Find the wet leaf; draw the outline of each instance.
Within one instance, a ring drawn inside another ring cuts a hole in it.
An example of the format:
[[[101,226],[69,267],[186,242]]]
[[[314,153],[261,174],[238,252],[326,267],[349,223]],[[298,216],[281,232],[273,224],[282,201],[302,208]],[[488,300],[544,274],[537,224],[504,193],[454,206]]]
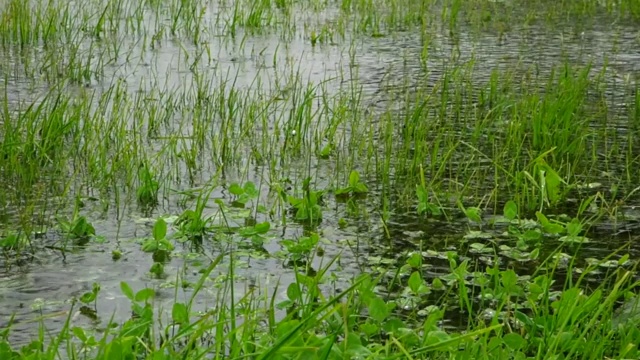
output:
[[[288,299],[292,301],[296,301],[300,299],[301,295],[300,290],[298,284],[294,283],[292,283],[288,286],[287,291],[287,295]]]
[[[586,258],[585,261],[588,264],[594,266],[598,266],[604,268],[616,268],[620,266],[618,261],[616,260],[612,260],[604,261],[594,258]]]
[[[413,252],[407,261],[407,264],[411,266],[413,268],[420,268],[422,265],[422,258],[421,254],[417,252]]]
[[[149,239],[145,241],[142,246],[142,251],[147,252],[147,253],[156,251],[158,248],[158,242],[152,239]]]
[[[491,234],[486,232],[478,231],[470,231],[466,234],[465,234],[463,238],[467,240],[472,240],[476,239],[481,240],[487,240],[491,239],[495,236]]]
[[[187,308],[185,304],[181,303],[174,303],[172,310],[172,318],[175,324],[188,324],[189,322],[189,318]]]
[[[530,254],[530,258],[533,260],[538,259],[540,251],[540,249],[539,248],[535,248]]]
[[[245,192],[243,188],[238,184],[236,183],[234,183],[230,185],[229,189],[228,189],[231,194],[238,196],[244,193]]]
[[[130,286],[125,282],[121,282],[120,285],[121,290],[122,292],[129,300],[134,301],[134,293]]]
[[[588,238],[583,236],[563,236],[559,238],[559,241],[567,243],[578,243],[576,244],[586,243],[590,242]]]
[[[468,219],[474,222],[478,222],[478,223],[482,222],[481,214],[481,210],[479,208],[475,207],[469,207],[464,210],[465,214]]]
[[[81,341],[84,343],[87,341],[87,337],[84,330],[82,328],[78,327],[73,327],[72,330],[73,334]]]
[[[80,301],[86,304],[93,302],[96,298],[97,294],[93,292],[86,292],[81,296]]]
[[[535,230],[531,229],[526,231],[522,234],[523,241],[524,240],[527,242],[537,242],[542,239],[542,234],[539,230]]]
[[[433,331],[429,332],[424,343],[424,345],[436,345],[436,344],[449,341],[451,339],[450,335],[443,331],[437,330],[438,331]]]
[[[153,236],[156,241],[158,241],[165,238],[166,237],[167,229],[167,224],[163,218],[158,218],[158,219],[155,223],[153,230]]]
[[[327,159],[331,154],[333,150],[333,147],[331,143],[330,143],[326,145],[319,151],[319,157]]]
[[[357,194],[363,194],[368,192],[368,187],[363,183],[357,183],[353,188],[353,192]]]
[[[354,170],[352,171],[351,172],[349,178],[349,184],[351,187],[355,187],[360,181],[360,176],[358,172]]]
[[[258,234],[262,234],[267,233],[270,229],[270,224],[267,220],[267,222],[263,222],[255,225],[255,229]]]
[[[379,327],[371,322],[367,321],[359,326],[359,329],[368,336],[371,336],[375,334],[379,331]]]
[[[439,278],[435,278],[432,280],[432,284],[431,287],[436,290],[444,289],[445,287],[445,286]]]
[[[378,322],[383,322],[389,315],[389,310],[386,303],[382,299],[377,296],[371,298],[368,305],[369,313],[372,318]]]
[[[155,292],[153,289],[149,288],[144,288],[136,293],[135,297],[135,301],[140,302],[145,302],[149,300],[151,298],[155,296]]]
[[[347,345],[345,355],[348,358],[367,358],[371,355],[371,351],[366,347],[362,343],[359,335],[353,332],[350,332],[347,337],[346,341],[343,343]]]
[[[423,284],[423,280],[419,272],[415,271],[416,272],[413,272],[408,281],[408,284],[410,288],[414,294],[419,294],[420,289]]]
[[[520,335],[516,333],[509,333],[504,336],[502,340],[508,347],[515,351],[525,348],[527,344],[527,341]]]
[[[578,211],[577,216],[580,217],[584,212],[591,204],[596,197],[596,195],[592,195],[586,199],[581,201]]]
[[[547,224],[547,225],[542,228],[548,233],[551,234],[560,234],[564,232],[564,227],[558,224],[550,223]]]
[[[510,220],[515,220],[518,216],[518,207],[516,203],[512,200],[510,200],[505,204],[504,208],[503,213],[506,218]]]
[[[504,287],[508,289],[511,288],[515,287],[517,285],[518,275],[511,269],[504,271],[501,272],[501,281]]]
[[[395,317],[393,317],[385,321],[383,326],[384,330],[385,331],[389,333],[394,333],[398,332],[399,329],[406,328],[407,326],[403,321]]]
[[[629,254],[625,254],[625,255],[621,257],[618,261],[618,265],[622,265],[626,264],[630,256]]]
[[[576,218],[573,218],[570,222],[566,224],[566,228],[568,236],[578,236],[582,230],[582,225],[580,221]]]
[[[494,251],[493,247],[485,244],[479,243],[474,243],[469,246],[469,251],[472,253],[480,254],[485,253],[490,253],[494,252]]]
[[[549,224],[549,220],[548,219],[544,214],[539,211],[538,210],[535,214],[539,222],[543,227],[548,224]]]

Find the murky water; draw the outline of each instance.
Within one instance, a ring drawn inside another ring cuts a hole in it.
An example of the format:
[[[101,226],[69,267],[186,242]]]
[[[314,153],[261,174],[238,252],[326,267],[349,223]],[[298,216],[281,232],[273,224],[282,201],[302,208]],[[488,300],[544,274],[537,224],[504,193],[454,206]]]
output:
[[[102,94],[118,81],[123,82],[130,94],[142,92],[153,98],[158,90],[188,93],[195,87],[194,66],[214,82],[227,83],[238,89],[259,89],[278,93],[284,75],[294,72],[303,83],[323,84],[329,93],[348,90],[351,85],[363,88],[362,103],[372,115],[395,107],[399,90],[418,86],[427,87],[440,79],[445,69],[461,64],[470,64],[473,78],[479,82],[488,81],[493,71],[534,70],[541,79],[565,61],[580,65],[593,64],[594,74],[607,66],[611,111],[624,111],[629,89],[640,73],[640,32],[636,26],[602,21],[577,29],[571,22],[514,29],[503,36],[489,32],[483,33],[463,28],[454,39],[444,29],[430,33],[427,62],[422,61],[424,38],[419,32],[405,31],[382,37],[362,37],[313,46],[303,36],[292,36],[284,41],[279,34],[250,35],[239,30],[235,40],[210,34],[206,39],[210,53],[190,45],[166,40],[158,49],[139,49],[136,37],[124,39],[123,48],[130,52],[104,67],[104,75],[74,90],[80,93]],[[179,273],[192,281],[197,278],[197,267],[189,257],[190,249],[177,247],[175,256],[166,268],[167,279],[154,279],[148,272],[153,260],[140,250],[139,240],[150,235],[152,223],[147,217],[181,214],[180,196],[168,194],[154,213],[148,214],[132,206],[103,211],[99,203],[89,201],[83,211],[93,222],[97,232],[106,242],[92,243],[69,254],[43,247],[34,258],[19,264],[11,263],[0,269],[0,327],[14,314],[18,320],[13,332],[16,343],[26,342],[36,331],[37,323],[28,322],[39,314],[49,315],[44,324],[53,331],[65,322],[70,299],[90,290],[94,281],[102,285],[97,311],[104,323],[113,313],[118,321],[129,316],[129,302],[120,292],[120,281],[127,281],[135,290],[146,286],[158,289],[158,302],[165,307],[174,299],[174,288],[165,286]],[[327,242],[322,244],[326,260],[340,254],[340,261],[331,269],[339,274],[336,287],[344,286],[350,278],[371,267],[370,256],[398,256],[398,249],[452,250],[465,248],[458,243],[468,226],[464,220],[447,224],[426,221],[414,213],[396,209],[386,222],[391,240],[387,239],[378,214],[380,203],[375,184],[370,184],[372,192],[364,203],[367,216],[358,218],[342,230],[337,220],[346,216],[346,206],[328,198],[320,230]],[[238,275],[248,280],[238,282],[238,296],[242,295],[249,283],[255,282],[270,290],[279,282],[284,290],[294,273],[277,254],[283,249],[278,240],[303,236],[303,226],[290,221],[286,227],[272,228],[273,238],[265,243],[266,254],[241,255]],[[22,78],[20,60],[13,54],[2,54],[8,106],[15,109],[40,97],[48,88]],[[594,234],[599,237],[586,248],[585,257],[603,254],[635,238],[639,231],[632,227],[615,238],[608,238],[606,231],[621,231],[603,224]],[[328,161],[312,160],[314,178],[318,188],[323,188],[337,165]],[[267,172],[267,167],[245,164],[248,169],[247,179],[259,184]],[[201,173],[194,184],[176,184],[175,188],[184,190],[204,183],[214,171]],[[227,250],[226,244],[210,244],[204,250],[209,258]],[[224,188],[211,195],[209,214],[215,209],[214,199],[229,199],[230,195]],[[75,313],[72,317],[73,324],[91,324],[92,320]],[[432,276],[447,271],[446,261],[430,269]],[[110,253],[117,248],[124,250],[122,259],[114,262]],[[292,178],[301,178],[306,168],[289,170]],[[57,233],[50,231],[44,242],[55,243]],[[229,177],[238,177],[244,169],[234,169]],[[631,247],[630,254],[639,255],[640,248]],[[215,7],[208,13],[212,20],[216,17]],[[335,8],[323,14],[330,20]],[[150,16],[144,19],[152,25],[155,20]],[[268,217],[260,215],[257,221],[267,221]],[[226,273],[223,264],[218,274]],[[208,305],[203,297],[200,306]]]

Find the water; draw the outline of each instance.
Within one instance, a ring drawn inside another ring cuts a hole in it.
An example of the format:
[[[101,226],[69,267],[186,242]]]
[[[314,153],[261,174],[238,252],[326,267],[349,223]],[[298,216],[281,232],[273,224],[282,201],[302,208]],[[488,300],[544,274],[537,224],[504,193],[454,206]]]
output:
[[[435,25],[427,40],[417,31],[408,30],[381,37],[366,37],[348,33],[346,39],[312,46],[306,36],[279,31],[254,34],[241,28],[232,40],[214,20],[229,13],[213,5],[204,19],[209,23],[209,31],[201,36],[207,47],[194,46],[188,42],[164,41],[156,49],[141,49],[140,35],[130,34],[120,39],[123,52],[113,58],[83,84],[69,87],[68,91],[97,99],[119,82],[129,95],[140,94],[150,101],[161,101],[157,93],[193,94],[200,78],[210,79],[212,85],[225,84],[230,88],[275,96],[287,91],[288,82],[297,79],[303,84],[322,84],[327,94],[362,88],[362,105],[372,119],[390,108],[400,112],[400,99],[405,90],[415,87],[428,88],[441,79],[446,69],[466,63],[474,82],[487,82],[493,72],[525,72],[534,68],[539,79],[549,76],[551,69],[563,62],[579,65],[592,64],[594,75],[606,67],[610,110],[613,114],[626,112],[630,86],[637,78],[640,69],[639,34],[635,24],[612,23],[608,18],[578,27],[570,21],[553,25],[515,26],[505,36],[491,31],[479,32],[463,26],[455,37],[449,36],[444,25]],[[36,332],[37,322],[28,321],[41,314],[46,315],[45,325],[52,330],[61,327],[66,318],[70,299],[91,290],[92,283],[99,283],[102,289],[97,304],[98,321],[77,313],[71,314],[73,325],[103,326],[113,313],[118,322],[129,317],[129,301],[120,293],[120,281],[126,281],[133,288],[153,287],[158,290],[157,305],[166,308],[174,299],[174,289],[170,285],[178,273],[195,282],[200,264],[229,249],[224,242],[206,243],[204,254],[193,260],[187,247],[178,246],[172,260],[166,267],[167,277],[160,280],[149,275],[152,258],[140,250],[141,240],[150,236],[154,216],[181,214],[180,196],[167,191],[156,211],[148,213],[131,204],[103,207],[113,199],[96,190],[97,201],[88,200],[82,212],[92,220],[98,234],[105,240],[63,254],[47,245],[56,244],[60,236],[54,229],[44,235],[43,245],[33,258],[17,262],[0,257],[0,327],[14,314],[17,320],[12,333],[16,343],[26,343]],[[375,183],[368,183],[372,192],[362,204],[361,216],[348,217],[346,206],[328,198],[320,230],[324,239],[325,261],[340,254],[340,261],[331,268],[339,275],[336,284],[327,284],[326,292],[335,286],[344,288],[352,277],[372,268],[372,257],[391,258],[401,263],[407,250],[467,251],[461,239],[469,226],[464,218],[448,223],[426,221],[412,210],[391,204],[391,217],[386,220],[386,232],[380,221],[381,193]],[[285,226],[260,213],[256,221],[271,221],[272,231],[262,253],[240,247],[237,296],[242,296],[250,284],[256,283],[271,291],[278,282],[283,290],[293,279],[293,270],[285,265],[279,240],[297,238],[303,235],[305,227],[290,220]],[[0,56],[6,80],[6,104],[14,112],[26,103],[37,102],[49,88],[46,81],[34,81],[21,72],[23,58],[8,51]],[[632,225],[622,232],[607,221],[590,234],[594,241],[585,248],[584,257],[599,257],[635,238],[638,232]],[[269,177],[269,167],[250,162],[247,155],[232,164],[227,176],[229,181],[240,181],[244,176],[257,184],[278,180]],[[203,170],[191,181],[175,181],[170,188],[184,190],[206,184],[220,166],[205,155]],[[330,161],[311,159],[317,189],[329,185],[338,165]],[[309,159],[299,159],[288,164],[287,172],[292,180],[304,177]],[[215,214],[215,199],[231,200],[228,189],[218,188],[212,195],[205,213]],[[152,11],[146,11],[142,18],[152,35],[161,29]],[[292,21],[330,22],[337,17],[337,9],[327,9],[322,16]],[[428,272],[433,277],[448,272],[448,263],[440,259]],[[160,140],[145,145],[149,151],[160,151],[165,144]],[[21,207],[13,205],[4,210],[12,220]],[[350,225],[341,229],[337,221],[344,216],[350,219]],[[181,127],[174,130],[190,136],[194,128]],[[124,253],[119,261],[112,260],[112,252],[117,249]],[[183,178],[189,171],[179,165],[176,178]],[[190,114],[188,108],[173,114],[176,119]],[[428,57],[423,61],[423,43],[428,40]],[[611,128],[624,134],[627,130],[623,123]],[[249,154],[248,146],[239,145],[239,153]],[[638,255],[639,249],[632,243],[629,253]],[[225,275],[226,261],[215,274]],[[179,290],[179,299],[189,295],[189,290]],[[207,298],[201,298],[198,307],[206,308]],[[86,44],[80,56],[97,56],[88,53]],[[267,196],[263,193],[259,201],[266,204]],[[315,268],[321,267],[321,259],[316,259]],[[287,112],[284,104],[278,111]]]

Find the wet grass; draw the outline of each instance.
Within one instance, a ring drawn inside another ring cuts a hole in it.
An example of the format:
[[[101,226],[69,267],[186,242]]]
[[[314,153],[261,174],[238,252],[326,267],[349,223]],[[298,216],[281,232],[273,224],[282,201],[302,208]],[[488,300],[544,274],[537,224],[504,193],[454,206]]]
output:
[[[172,286],[171,312],[155,303],[158,287],[132,290],[124,278],[119,288],[131,306],[131,318],[100,313],[101,284],[74,298],[62,314],[41,312],[35,319],[2,319],[1,359],[106,358],[444,358],[638,358],[635,300],[637,290],[634,237],[638,195],[640,97],[632,66],[616,59],[640,40],[623,33],[640,20],[640,1],[528,2],[526,6],[508,1],[284,1],[145,1],[106,0],[89,3],[8,0],[2,6],[0,70],[4,76],[0,129],[0,240],[6,275],[53,252],[61,256],[106,246],[115,266],[135,247],[150,259],[148,281]],[[266,258],[281,261],[277,272],[291,280],[282,284],[245,284],[250,262]],[[342,276],[342,257],[325,255],[327,249],[355,253],[354,266],[365,275]],[[630,234],[623,246],[590,248],[605,232]],[[33,342],[16,344],[11,329],[27,320],[34,323]],[[526,38],[532,33],[559,48],[535,58]],[[120,232],[137,220],[152,223],[134,242],[121,241]],[[588,40],[602,23],[609,24],[607,49],[584,49],[598,42]],[[372,55],[392,51],[383,71],[371,66]],[[103,235],[96,224],[105,219],[113,222],[115,235]],[[49,332],[45,320],[67,315],[64,325]],[[339,243],[336,230],[349,231],[358,240]],[[508,46],[511,38],[521,48],[502,52],[495,45]],[[77,325],[78,314],[92,321],[92,326]],[[311,60],[319,53],[329,53],[324,61]],[[451,236],[444,246],[434,239]],[[201,298],[214,300],[202,307]]]
[[[275,293],[261,295],[260,287],[249,291],[237,301],[233,301],[233,271],[229,272],[213,296],[215,303],[210,311],[195,313],[192,305],[196,294],[205,287],[210,275],[224,255],[212,260],[194,287],[193,295],[185,301],[175,301],[168,317],[158,316],[154,301],[155,291],[149,288],[134,290],[125,282],[120,283],[122,291],[131,302],[131,318],[120,324],[109,322],[106,331],[94,332],[72,325],[71,315],[77,306],[82,312],[91,314],[94,302],[99,300],[100,288],[96,287],[74,303],[59,334],[50,335],[43,329],[31,343],[16,351],[11,349],[5,339],[1,342],[0,353],[7,359],[38,358],[57,358],[62,354],[75,358],[200,358],[204,356],[215,358],[371,358],[546,358],[553,353],[560,358],[634,358],[638,356],[636,327],[613,316],[616,302],[637,285],[631,279],[633,269],[613,272],[602,279],[612,286],[606,290],[598,288],[587,294],[580,290],[581,283],[598,265],[586,269],[577,283],[565,283],[562,291],[555,291],[553,276],[559,264],[551,259],[541,263],[535,276],[524,280],[512,270],[501,270],[496,266],[474,271],[467,261],[458,262],[451,253],[448,259],[451,273],[446,279],[428,282],[421,276],[422,256],[413,252],[399,270],[412,273],[406,280],[395,279],[403,296],[424,297],[433,291],[443,296],[457,294],[458,303],[448,304],[443,300],[418,312],[404,311],[400,301],[389,300],[377,292],[381,278],[364,275],[357,277],[347,289],[325,298],[319,287],[333,260],[313,275],[297,274],[296,280],[286,288],[287,299],[277,303]],[[462,332],[443,331],[439,324],[448,310],[467,312],[468,329]],[[473,297],[480,297],[485,308],[481,311],[473,308]],[[278,315],[278,309],[286,309],[286,315]],[[622,264],[628,260],[621,259],[616,262]]]

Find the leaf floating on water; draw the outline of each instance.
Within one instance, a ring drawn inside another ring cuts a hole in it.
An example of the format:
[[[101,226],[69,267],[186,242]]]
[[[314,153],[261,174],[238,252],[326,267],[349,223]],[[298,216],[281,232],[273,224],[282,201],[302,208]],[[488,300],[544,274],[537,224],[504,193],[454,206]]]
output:
[[[494,250],[492,246],[480,243],[474,243],[469,246],[469,251],[470,253],[481,254],[491,253],[495,251]]]
[[[446,260],[448,257],[447,252],[440,252],[433,250],[422,251],[422,256],[425,258],[434,258]]]
[[[602,187],[602,184],[598,182],[591,182],[593,183],[582,184],[578,184],[576,187],[579,189],[596,189]]]
[[[638,322],[640,322],[640,296],[632,296],[631,298],[627,299],[624,303],[615,313],[612,318],[612,324],[614,328],[625,327],[631,325],[635,327]]]
[[[413,231],[405,230],[404,232],[403,230],[403,235],[404,235],[410,238],[415,239],[420,237],[424,235],[425,234],[423,230]]]
[[[557,253],[552,256],[552,257],[556,262],[558,268],[566,268],[568,265],[572,257],[569,255],[565,253]]]
[[[478,239],[483,240],[489,240],[495,237],[491,234],[486,232],[478,231],[469,231],[463,238],[467,240],[474,240]]]
[[[612,260],[604,261],[594,258],[586,258],[585,261],[588,264],[593,266],[597,266],[605,268],[616,268],[620,266],[618,260]]]
[[[387,258],[383,258],[379,256],[369,256],[368,259],[369,264],[374,265],[381,265],[379,264],[391,265],[395,264],[398,262],[394,259]]]
[[[577,244],[588,243],[590,242],[589,238],[588,238],[584,236],[574,236],[566,235],[568,236],[563,236],[559,238],[559,241],[567,243],[575,243]]]
[[[418,310],[417,315],[421,317],[425,317],[434,312],[439,310],[438,306],[432,305],[430,305],[424,308],[425,309]]]

